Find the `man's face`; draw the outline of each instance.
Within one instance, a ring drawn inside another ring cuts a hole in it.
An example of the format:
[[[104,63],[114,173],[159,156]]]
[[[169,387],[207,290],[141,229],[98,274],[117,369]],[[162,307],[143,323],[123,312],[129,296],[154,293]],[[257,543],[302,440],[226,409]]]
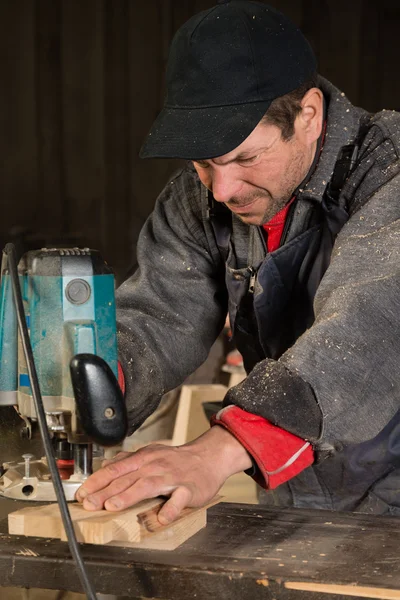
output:
[[[296,118],[294,135],[287,142],[282,138],[280,129],[275,125],[260,123],[243,143],[231,152],[223,156],[193,163],[201,181],[213,194],[216,201],[222,202],[246,224],[261,225],[269,221],[276,213],[280,211],[291,198],[294,191],[306,176],[314,158],[317,142],[322,125],[322,119],[318,117],[318,123],[314,123],[311,129],[301,116]]]

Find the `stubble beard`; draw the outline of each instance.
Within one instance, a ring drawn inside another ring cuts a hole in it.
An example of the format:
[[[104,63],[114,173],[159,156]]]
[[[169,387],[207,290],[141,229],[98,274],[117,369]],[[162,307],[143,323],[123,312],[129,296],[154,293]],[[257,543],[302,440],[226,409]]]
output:
[[[309,162],[302,152],[295,154],[290,166],[290,170],[287,171],[283,180],[280,192],[278,196],[273,197],[268,190],[261,188],[244,198],[238,199],[232,197],[227,205],[238,206],[242,206],[259,199],[265,198],[268,202],[264,211],[259,217],[251,211],[248,213],[235,214],[245,223],[251,221],[251,224],[261,226],[267,223],[277,214],[283,209],[292,198],[294,193],[306,176],[310,167]]]
[[[244,222],[248,222],[255,225],[260,226],[268,222],[287,205],[287,203],[291,200],[295,187],[291,186],[287,189],[285,189],[279,197],[273,197],[267,190],[261,189],[248,196],[245,198],[241,198],[240,201],[235,198],[231,199],[228,204],[228,208],[231,206],[243,206],[259,199],[263,199],[265,198],[267,206],[263,212],[258,214],[250,210],[248,213],[234,214]]]

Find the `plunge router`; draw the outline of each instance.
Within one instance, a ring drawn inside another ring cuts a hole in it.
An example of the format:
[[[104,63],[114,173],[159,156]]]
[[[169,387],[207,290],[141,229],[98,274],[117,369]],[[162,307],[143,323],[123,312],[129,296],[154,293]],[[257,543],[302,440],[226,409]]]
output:
[[[51,434],[54,452],[67,500],[73,500],[76,490],[93,471],[93,443],[103,446],[112,446],[123,440],[127,430],[127,418],[124,400],[117,381],[118,374],[114,282],[113,273],[96,250],[74,248],[70,249],[44,249],[26,253],[19,262],[18,271],[27,325],[46,415],[47,426]],[[6,255],[2,257],[0,294],[0,406],[14,406],[23,421],[23,432],[26,437],[31,438],[37,419],[26,361],[17,327],[17,319]],[[35,460],[30,453],[23,455],[23,462],[7,463],[2,456],[3,473],[0,479],[0,494],[10,498],[43,501],[57,500],[45,459]]]

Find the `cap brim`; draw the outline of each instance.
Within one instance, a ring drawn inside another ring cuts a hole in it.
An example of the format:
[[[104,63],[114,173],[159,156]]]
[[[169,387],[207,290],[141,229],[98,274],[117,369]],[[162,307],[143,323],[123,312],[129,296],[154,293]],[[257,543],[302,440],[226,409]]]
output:
[[[207,108],[177,108],[165,107],[160,113],[153,125],[140,151],[140,158],[177,158],[193,160],[209,159],[227,154],[240,145],[250,134],[258,124],[270,105],[270,100],[232,106],[222,106]]]

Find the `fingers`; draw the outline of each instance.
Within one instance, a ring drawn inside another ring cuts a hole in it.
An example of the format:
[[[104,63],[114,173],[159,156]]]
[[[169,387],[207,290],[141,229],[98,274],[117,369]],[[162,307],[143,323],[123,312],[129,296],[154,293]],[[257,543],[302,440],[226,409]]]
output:
[[[100,510],[104,508],[109,511],[121,511],[144,500],[163,495],[170,497],[160,510],[158,517],[159,523],[165,525],[174,521],[186,506],[200,506],[214,496],[221,483],[219,476],[215,475],[212,466],[214,458],[211,454],[210,464],[205,464],[191,448],[186,449],[157,445],[152,445],[142,449],[135,453],[119,453],[113,460],[105,462],[105,466],[91,476],[78,490],[76,496],[86,510]]]
[[[81,502],[90,494],[92,494],[108,486],[113,481],[131,472],[137,471],[143,464],[143,456],[138,453],[131,454],[127,457],[108,464],[96,472],[88,479],[84,483],[76,492],[76,499]]]
[[[121,493],[110,498],[104,503],[104,508],[111,512],[123,510],[140,502],[147,499],[155,498],[161,495],[169,495],[172,491],[171,486],[166,483],[164,476],[155,475],[139,479],[131,486]]]
[[[178,487],[172,494],[170,498],[162,507],[159,512],[157,516],[159,521],[162,525],[166,525],[176,520],[184,508],[185,508],[189,505],[192,498],[192,493],[188,488],[184,487]]]
[[[140,479],[121,493],[105,501],[104,508],[111,512],[120,511],[144,500],[171,493],[171,486],[166,483],[165,477],[159,476],[155,476],[144,479]],[[157,517],[161,525],[165,525],[169,524],[176,520],[184,509],[189,506],[192,498],[191,490],[183,486],[172,491],[171,497],[167,500],[160,510]]]
[[[172,493],[171,497],[162,508],[158,516],[160,523],[165,524],[172,522],[178,517],[180,513],[190,502],[192,498],[192,491],[188,488],[184,486],[175,489],[175,485],[172,485],[170,476],[166,475],[148,475],[140,476],[136,473],[132,473],[113,482],[106,488],[94,494],[89,495],[83,502],[83,507],[87,510],[91,511],[105,509],[111,512],[124,510],[146,499],[154,498],[161,495],[168,496]]]
[[[112,481],[129,473],[137,470],[147,463],[158,457],[167,450],[173,450],[169,447],[158,444],[152,444],[133,453],[127,452],[121,452],[113,459],[107,462],[104,467],[100,469],[90,476],[77,491],[75,496],[78,502],[82,502],[87,496],[107,487]]]
[[[116,496],[132,486],[138,478],[137,470],[128,474],[113,481],[106,487],[96,492],[94,492],[86,496],[83,501],[83,507],[87,510],[101,510],[108,499]]]

